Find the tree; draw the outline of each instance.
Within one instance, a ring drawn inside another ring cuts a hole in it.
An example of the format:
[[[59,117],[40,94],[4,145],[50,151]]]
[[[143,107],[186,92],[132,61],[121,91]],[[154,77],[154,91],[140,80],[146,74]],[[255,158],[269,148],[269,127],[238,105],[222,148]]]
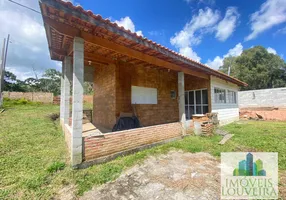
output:
[[[7,71],[5,71],[4,84],[4,91],[8,91],[27,92],[50,92],[55,94],[53,95],[58,95],[60,94],[61,74],[60,72],[54,69],[47,69],[43,75],[43,78],[38,79],[32,78],[28,78],[24,81],[18,80],[16,76],[16,75],[11,72]]]
[[[42,91],[49,92],[51,92],[55,94],[53,95],[58,95],[60,94],[61,76],[62,76],[61,72],[58,71],[54,69],[47,69],[43,75],[43,78],[39,79],[39,85]]]
[[[227,74],[229,65],[231,68],[230,75],[243,81],[249,85],[246,87],[242,88],[242,90],[260,89],[280,87],[286,87],[286,65],[285,61],[278,56],[268,52],[263,46],[257,46],[252,48],[245,50],[243,52],[240,56],[236,57],[228,57],[224,59],[223,64],[218,70]]]
[[[7,71],[5,71],[4,78],[4,91],[10,91],[25,92],[26,90],[26,88],[24,82],[17,79],[16,76],[16,75],[11,72]]]

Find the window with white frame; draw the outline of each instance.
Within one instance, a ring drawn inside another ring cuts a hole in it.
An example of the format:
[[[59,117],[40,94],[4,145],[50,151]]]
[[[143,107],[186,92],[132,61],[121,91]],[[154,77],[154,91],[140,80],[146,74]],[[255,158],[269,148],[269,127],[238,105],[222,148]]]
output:
[[[195,114],[204,114],[208,112],[208,94],[207,89],[203,89],[199,90],[185,91],[185,107],[186,119],[192,119],[192,115]]]
[[[226,90],[224,89],[218,88],[214,88],[214,93],[215,103],[226,103]]]
[[[228,90],[228,103],[231,103],[236,104],[236,92],[234,91]]]

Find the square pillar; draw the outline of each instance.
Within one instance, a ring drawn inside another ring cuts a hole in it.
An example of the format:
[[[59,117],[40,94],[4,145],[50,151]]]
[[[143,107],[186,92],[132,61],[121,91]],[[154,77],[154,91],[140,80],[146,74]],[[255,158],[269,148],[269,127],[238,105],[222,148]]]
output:
[[[63,124],[64,113],[63,115],[64,109],[64,69],[65,65],[64,67],[64,62],[62,62],[62,66],[61,81],[61,85],[60,100],[60,122],[63,127],[64,122]]]
[[[185,107],[185,95],[184,78],[184,72],[178,72],[178,89],[179,107],[179,119],[181,123],[182,127],[182,135],[185,135],[186,133],[186,129],[185,124],[186,124]]]
[[[69,124],[70,112],[70,93],[72,78],[72,58],[67,56],[67,57],[64,58],[64,67],[65,65],[64,72],[64,104],[63,119],[64,125],[67,124]]]
[[[82,130],[83,108],[83,95],[84,73],[84,40],[81,38],[76,37],[74,38],[73,47],[73,81],[72,104],[72,127],[71,150],[71,162],[72,166],[76,166],[76,165],[81,163],[82,161]]]

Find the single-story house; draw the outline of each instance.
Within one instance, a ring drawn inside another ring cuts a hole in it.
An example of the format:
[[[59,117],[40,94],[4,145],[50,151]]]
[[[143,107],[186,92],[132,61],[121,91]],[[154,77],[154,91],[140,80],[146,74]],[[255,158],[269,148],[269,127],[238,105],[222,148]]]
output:
[[[143,37],[129,31],[106,19],[71,3],[60,0],[39,0],[42,15],[49,47],[51,60],[62,61],[63,74],[61,88],[61,110],[60,119],[71,155],[71,162],[74,167],[85,163],[102,160],[143,147],[182,137],[185,133],[193,114],[202,114],[212,112],[217,112],[221,125],[239,119],[239,112],[237,98],[237,93],[240,85],[245,87],[246,83],[211,68],[201,63],[194,61]],[[84,81],[90,81],[94,83],[94,94],[93,119],[91,123],[83,123],[83,87]],[[115,124],[117,119],[122,113],[136,113],[142,127],[123,131],[111,132],[112,128]],[[72,107],[70,116],[70,97],[72,97]]]

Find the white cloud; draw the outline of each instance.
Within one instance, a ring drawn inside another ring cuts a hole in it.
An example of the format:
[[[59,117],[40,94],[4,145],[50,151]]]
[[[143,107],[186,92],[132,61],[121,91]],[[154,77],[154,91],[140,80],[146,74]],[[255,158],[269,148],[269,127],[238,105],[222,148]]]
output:
[[[261,5],[260,10],[252,14],[250,18],[251,28],[252,32],[245,38],[246,41],[254,39],[261,33],[271,28],[276,25],[286,22],[286,5],[285,0],[267,0],[266,2]]]
[[[283,28],[282,28],[276,31],[274,35],[281,34],[286,34],[286,27],[285,27]]]
[[[197,55],[198,54],[191,49],[193,48],[187,47],[183,47],[185,48],[180,48],[180,52],[179,53],[187,57],[191,58],[196,61],[199,62],[200,62],[201,58]]]
[[[196,15],[193,15],[192,19],[187,23],[185,25],[181,31],[177,32],[174,36],[170,38],[170,43],[178,49],[180,53],[184,55],[197,61],[200,61],[201,59],[196,52],[193,51],[193,46],[198,45],[202,42],[204,35],[216,32],[216,36],[220,41],[224,41],[232,34],[235,29],[239,16],[236,8],[232,7],[228,7],[224,18],[220,21],[221,16],[219,10],[213,10],[207,7],[204,9],[200,9]]]
[[[233,7],[229,7],[228,9],[227,7],[226,13],[224,19],[220,21],[217,27],[217,29],[216,38],[221,41],[225,41],[234,31],[236,27],[238,19],[239,19],[239,14],[237,10],[237,8]]]
[[[208,8],[204,9],[206,10],[200,9],[198,15],[194,15],[189,23],[188,22],[180,32],[175,34],[175,36],[171,38],[171,44],[177,47],[185,47],[187,46],[199,44],[201,41],[202,37],[205,33],[214,31],[214,26],[218,21],[220,17],[220,15],[218,11],[212,11],[212,9]]]
[[[115,20],[115,24],[116,23],[120,26],[124,27],[127,30],[131,30],[129,31],[134,32],[138,35],[141,36],[143,36],[143,34],[141,30],[135,31],[135,26],[132,20],[131,20],[129,16],[125,16],[127,17],[122,18],[119,20]]]
[[[241,55],[241,54],[243,51],[243,45],[242,47],[241,43],[238,43],[235,47],[229,50],[228,53],[223,56],[224,57],[216,56],[213,61],[209,60],[207,61],[206,65],[210,66],[212,68],[217,70],[219,67],[223,65],[223,62],[224,58],[229,57],[235,57]]]
[[[270,47],[267,48],[268,53],[271,53],[276,55],[277,54],[276,50]]]
[[[212,9],[208,8],[204,9],[200,9],[198,14],[193,16],[190,22],[187,23],[181,31],[175,34],[175,36],[170,39],[171,44],[178,48],[180,53],[186,56],[194,59],[198,61],[200,60],[200,57],[192,50],[192,46],[200,44],[201,41],[204,34],[215,31],[214,30],[214,26],[218,21],[220,17],[220,15],[218,11],[212,11]]]
[[[9,34],[11,43],[9,44],[7,60],[6,66],[7,70],[13,72],[19,79],[23,80],[29,76],[34,78],[34,74],[32,70],[32,65],[40,76],[46,69],[51,68],[59,69],[56,64],[56,62],[50,60],[47,41],[44,28],[42,24],[42,17],[38,14],[7,1],[0,0],[0,22],[1,26],[0,31],[0,36],[1,40]],[[40,10],[39,7],[38,1],[22,0],[21,3],[37,10]]]

